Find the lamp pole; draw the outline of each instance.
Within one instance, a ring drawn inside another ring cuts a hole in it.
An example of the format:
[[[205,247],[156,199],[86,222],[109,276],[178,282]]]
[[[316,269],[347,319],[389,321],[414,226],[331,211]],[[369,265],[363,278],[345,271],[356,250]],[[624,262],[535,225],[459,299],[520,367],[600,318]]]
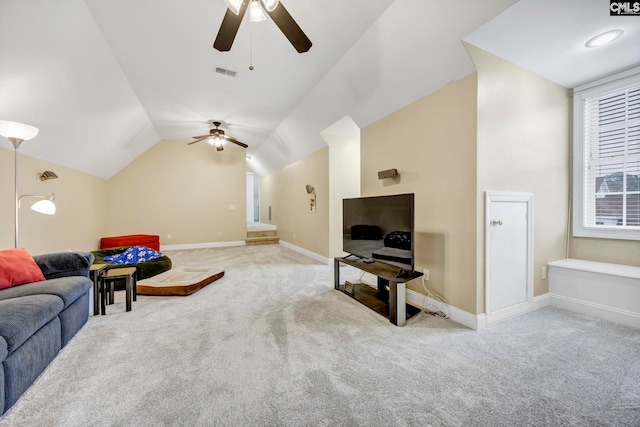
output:
[[[14,174],[15,196],[15,210],[14,214],[15,236],[15,247],[18,248],[18,214],[19,204],[18,181],[18,151],[19,147],[24,140],[28,140],[34,138],[39,132],[38,128],[22,123],[17,122],[0,120],[0,135],[10,141],[14,148]]]
[[[14,224],[15,233],[14,240],[15,248],[18,248],[18,217],[19,203],[18,180],[18,149],[20,145],[24,140],[19,138],[11,137],[6,138],[11,142],[14,147],[14,174],[15,196]]]

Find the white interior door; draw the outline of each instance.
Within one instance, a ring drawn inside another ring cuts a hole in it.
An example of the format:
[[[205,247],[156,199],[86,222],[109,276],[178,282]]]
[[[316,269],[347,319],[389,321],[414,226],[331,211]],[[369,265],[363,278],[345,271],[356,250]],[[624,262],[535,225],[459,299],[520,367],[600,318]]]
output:
[[[532,225],[533,193],[517,193],[487,192],[486,203],[486,259],[485,263],[486,275],[485,299],[487,323],[514,316],[530,310],[533,299],[533,277],[532,273],[533,231]]]

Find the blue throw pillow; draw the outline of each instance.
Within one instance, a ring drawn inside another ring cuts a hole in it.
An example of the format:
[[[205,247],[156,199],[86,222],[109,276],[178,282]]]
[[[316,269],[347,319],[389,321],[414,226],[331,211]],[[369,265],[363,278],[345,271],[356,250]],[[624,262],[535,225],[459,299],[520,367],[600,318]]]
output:
[[[158,258],[163,256],[163,254],[147,247],[141,246],[134,246],[127,249],[122,253],[110,256],[106,256],[103,260],[114,264],[125,265],[134,264]]]

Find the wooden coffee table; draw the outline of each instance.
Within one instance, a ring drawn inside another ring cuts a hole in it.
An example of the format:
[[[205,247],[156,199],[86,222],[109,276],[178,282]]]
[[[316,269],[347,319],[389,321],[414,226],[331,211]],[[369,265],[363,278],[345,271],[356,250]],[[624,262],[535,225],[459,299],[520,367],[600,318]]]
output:
[[[101,276],[105,271],[107,267],[107,264],[92,264],[90,267],[89,276],[93,283],[93,314],[96,315],[100,314],[100,307],[99,303],[100,299],[100,280]]]
[[[134,267],[126,267],[124,268],[112,268],[102,275],[100,280],[101,286],[101,304],[102,314],[106,315],[106,305],[107,293],[111,293],[115,281],[125,279],[126,305],[126,311],[131,311],[132,307],[132,300],[136,301],[137,297],[136,268]]]

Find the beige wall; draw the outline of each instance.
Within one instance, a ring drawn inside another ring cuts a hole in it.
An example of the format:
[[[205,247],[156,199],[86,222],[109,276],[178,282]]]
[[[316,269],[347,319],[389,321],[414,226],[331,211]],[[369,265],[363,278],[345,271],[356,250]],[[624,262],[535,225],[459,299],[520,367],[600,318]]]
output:
[[[570,245],[570,258],[612,263],[625,265],[640,266],[640,243],[636,241],[605,239],[581,238],[571,238]]]
[[[445,297],[451,305],[472,313],[476,312],[476,105],[477,80],[474,74],[446,86],[440,90],[409,105],[363,129],[361,135],[361,176],[362,196],[415,193],[416,260],[415,269],[429,268],[431,277],[429,287]],[[377,171],[398,168],[400,180],[378,180]],[[420,280],[408,283],[408,288],[424,294]]]
[[[328,258],[329,256],[329,148],[326,147],[300,160],[262,178],[260,185],[261,193],[260,208],[261,222],[275,224],[278,230],[278,234],[281,240]],[[309,196],[304,188],[307,183],[315,187],[317,201],[316,212],[310,212],[309,205]],[[269,205],[272,207],[272,221],[268,220]]]
[[[47,195],[55,192],[56,214],[52,216],[36,213],[29,208],[38,199],[32,198],[23,198],[19,214],[19,245],[26,248],[32,254],[38,254],[71,250],[96,250],[100,238],[105,233],[107,181],[71,169],[25,155],[19,153],[19,194]],[[0,149],[0,249],[14,248],[14,153],[12,149]],[[37,174],[49,169],[58,175],[58,179],[42,182],[37,179]],[[23,144],[32,143],[28,141]]]
[[[342,222],[342,199],[347,198],[360,197],[360,138],[350,138],[327,135],[322,135],[329,146],[329,190],[330,198],[329,229],[330,257],[340,257],[346,255],[342,250],[343,245]]]
[[[121,171],[110,179],[108,188],[107,229],[109,235],[116,235],[140,233],[160,235],[162,245],[208,243],[242,241],[246,238],[246,151],[231,145],[220,153],[204,142],[189,146],[183,143],[172,141],[160,141]],[[169,241],[167,234],[173,236]]]
[[[534,197],[534,296],[548,292],[548,282],[541,279],[541,268],[551,261],[565,258],[566,248],[569,180],[569,101],[565,88],[470,45],[467,48],[478,70],[478,170],[477,193],[478,301],[477,312],[484,312],[484,191],[532,192]]]

